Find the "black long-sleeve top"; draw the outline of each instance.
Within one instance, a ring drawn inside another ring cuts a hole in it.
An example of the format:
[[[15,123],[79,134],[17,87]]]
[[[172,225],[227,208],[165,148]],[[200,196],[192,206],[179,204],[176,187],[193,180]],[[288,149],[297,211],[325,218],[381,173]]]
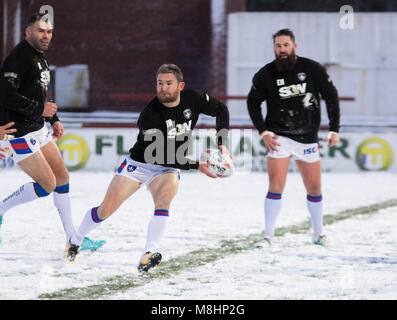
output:
[[[274,61],[264,66],[254,75],[252,86],[247,99],[247,105],[250,117],[259,133],[268,130],[280,135],[285,136],[302,143],[313,143],[318,141],[318,132],[321,120],[320,95],[325,100],[329,121],[330,131],[339,132],[340,113],[338,95],[337,91],[325,69],[322,65],[310,59],[298,57],[294,66],[287,72],[278,72]],[[267,110],[266,118],[263,119],[261,103],[266,100]]]
[[[227,140],[229,125],[229,111],[225,104],[211,97],[207,94],[197,90],[190,90],[186,89],[181,92],[181,96],[179,105],[174,107],[167,107],[160,103],[157,97],[150,102],[141,113],[138,119],[138,123],[139,131],[136,143],[130,150],[130,154],[131,158],[139,162],[155,164],[187,170],[192,169],[197,169],[199,164],[197,161],[186,158],[186,154],[192,132],[199,118],[200,113],[216,117],[217,141],[218,145],[227,144]]]
[[[14,136],[19,137],[31,132],[38,130],[44,125],[44,121],[47,120],[52,124],[59,120],[56,114],[50,118],[44,118],[42,115],[47,92],[50,81],[50,72],[48,62],[46,56],[36,50],[25,40],[15,47],[11,53],[5,60],[0,73],[0,125],[11,121],[15,122],[14,128],[18,129]]]

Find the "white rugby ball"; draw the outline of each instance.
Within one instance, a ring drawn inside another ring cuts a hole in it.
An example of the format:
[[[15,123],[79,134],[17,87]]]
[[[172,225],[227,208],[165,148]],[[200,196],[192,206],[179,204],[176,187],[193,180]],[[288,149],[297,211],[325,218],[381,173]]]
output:
[[[218,177],[224,178],[232,175],[234,171],[234,162],[232,158],[227,154],[218,149],[208,149],[201,154],[200,159],[203,162],[209,162],[208,168],[210,172]]]

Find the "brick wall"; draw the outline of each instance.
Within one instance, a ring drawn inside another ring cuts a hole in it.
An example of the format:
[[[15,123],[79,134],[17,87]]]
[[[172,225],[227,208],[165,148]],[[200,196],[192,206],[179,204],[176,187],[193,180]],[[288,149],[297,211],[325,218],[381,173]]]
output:
[[[3,0],[0,4],[0,36],[1,34],[0,43],[0,62],[4,61],[3,60],[14,46],[15,32],[15,17],[17,5],[17,1],[13,0]],[[4,14],[6,12],[6,17],[5,21],[3,20]],[[4,21],[6,24],[6,28],[4,28]]]
[[[223,47],[212,54],[211,0],[183,0],[161,1],[137,0],[104,0],[88,1],[66,0],[46,0],[45,4],[53,6],[55,27],[52,45],[47,54],[51,64],[58,66],[73,64],[88,64],[90,74],[90,96],[89,100],[90,110],[99,109],[112,109],[138,111],[144,107],[145,102],[114,101],[109,98],[110,93],[155,93],[155,72],[162,63],[174,63],[180,66],[184,74],[187,87],[204,90],[213,94],[225,94],[226,32],[223,36]],[[40,6],[44,4],[35,0],[20,0],[22,11],[22,24],[34,12],[39,11]],[[227,10],[244,10],[245,0],[225,0]],[[5,0],[11,9],[18,0]],[[13,45],[9,40],[6,50],[8,54]]]
[[[245,11],[246,5],[246,1],[238,0],[220,0],[223,2],[224,10],[223,18],[219,17],[215,18],[222,21],[221,25],[213,26],[211,36],[212,34],[211,65],[211,78],[209,91],[213,94],[218,95],[226,95],[226,75],[227,53],[227,13]],[[216,6],[215,9],[220,10]]]

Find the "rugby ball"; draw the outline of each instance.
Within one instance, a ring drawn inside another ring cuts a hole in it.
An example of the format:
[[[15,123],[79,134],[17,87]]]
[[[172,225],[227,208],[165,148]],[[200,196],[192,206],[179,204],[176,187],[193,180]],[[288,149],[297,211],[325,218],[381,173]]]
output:
[[[218,149],[208,149],[201,154],[200,159],[201,162],[209,162],[208,169],[210,172],[218,177],[224,178],[232,175],[234,171],[234,162],[230,155],[227,154]]]

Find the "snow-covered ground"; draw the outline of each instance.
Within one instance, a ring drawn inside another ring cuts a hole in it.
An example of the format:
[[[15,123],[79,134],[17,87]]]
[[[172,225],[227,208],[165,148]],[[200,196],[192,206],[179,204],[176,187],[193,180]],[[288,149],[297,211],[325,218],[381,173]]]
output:
[[[299,173],[289,173],[278,225],[287,229],[275,239],[272,247],[259,249],[248,243],[260,237],[264,227],[264,200],[267,190],[267,178],[266,173],[237,174],[229,178],[212,180],[199,173],[183,173],[178,194],[172,204],[168,226],[161,250],[164,260],[163,264],[143,276],[138,274],[136,267],[145,242],[147,225],[154,211],[150,194],[144,187],[125,202],[117,212],[89,235],[92,239],[106,239],[106,245],[95,253],[82,252],[73,266],[63,260],[65,239],[61,223],[50,196],[13,209],[6,213],[1,231],[2,241],[0,245],[0,299],[39,299],[43,298],[70,299],[187,299],[242,299],[397,299],[396,267],[397,261],[397,206],[391,206],[369,214],[352,214],[350,218],[328,223],[324,229],[329,242],[326,247],[312,246],[310,230],[301,226],[301,233],[294,233],[291,226],[300,226],[310,218],[306,209],[306,195]],[[324,215],[337,217],[345,210],[372,205],[397,198],[397,180],[395,174],[379,172],[375,173],[323,173]],[[77,227],[88,208],[99,205],[114,173],[72,172],[70,178],[74,222]],[[1,172],[0,198],[4,198],[31,179],[18,170]]]

